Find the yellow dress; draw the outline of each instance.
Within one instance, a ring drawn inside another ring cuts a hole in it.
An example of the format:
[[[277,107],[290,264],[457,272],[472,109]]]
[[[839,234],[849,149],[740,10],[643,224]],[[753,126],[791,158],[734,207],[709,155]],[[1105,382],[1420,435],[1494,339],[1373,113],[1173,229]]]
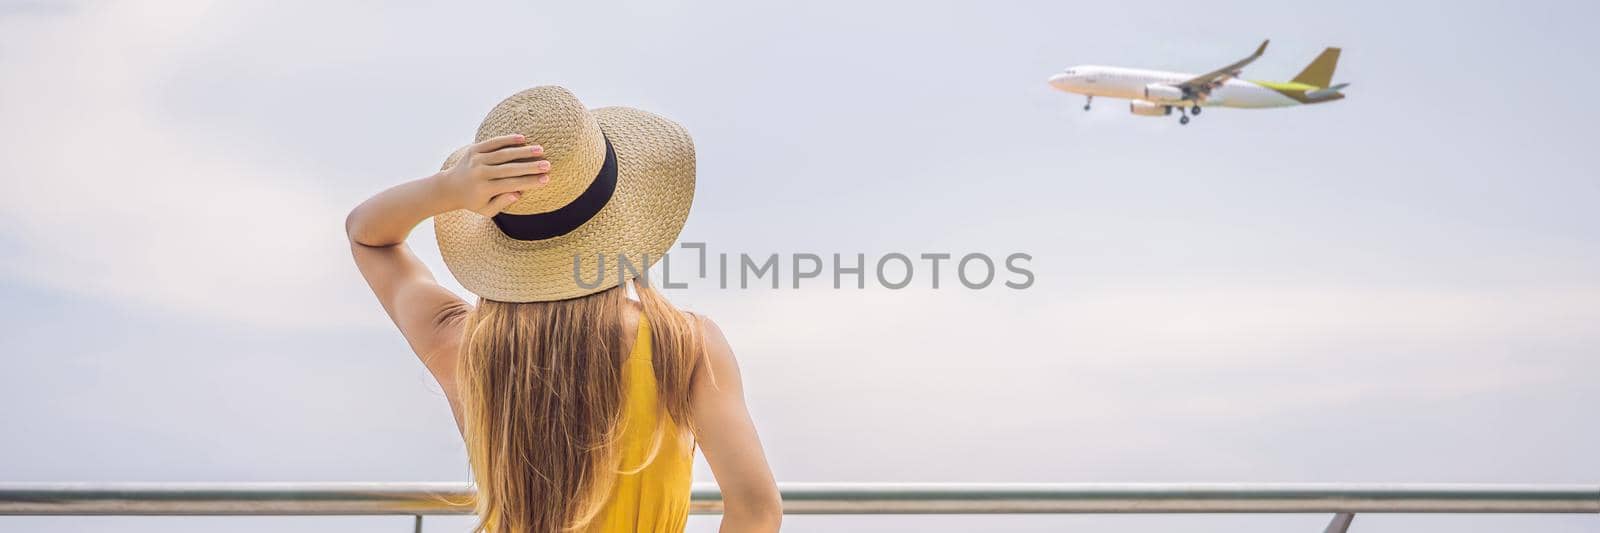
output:
[[[625,398],[622,418],[621,467],[626,473],[619,474],[608,502],[589,527],[588,531],[608,533],[680,533],[684,531],[689,510],[694,446],[692,439],[670,420],[666,421],[659,450],[653,459],[640,470],[640,465],[649,459],[657,427],[664,414],[659,407],[659,396],[652,364],[651,331],[645,318],[641,313],[636,339],[624,367]]]

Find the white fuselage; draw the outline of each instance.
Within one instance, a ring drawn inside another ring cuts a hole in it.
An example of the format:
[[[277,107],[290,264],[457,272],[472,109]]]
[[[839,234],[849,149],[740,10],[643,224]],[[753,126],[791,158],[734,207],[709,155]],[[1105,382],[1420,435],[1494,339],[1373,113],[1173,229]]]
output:
[[[1049,78],[1050,85],[1058,90],[1085,95],[1135,100],[1147,100],[1145,90],[1150,84],[1177,84],[1196,77],[1192,74],[1106,66],[1076,66]],[[1157,101],[1152,103],[1180,106],[1198,105],[1205,107],[1265,108],[1292,106],[1301,103],[1276,91],[1249,81],[1237,79],[1228,79],[1220,86],[1212,90],[1209,96],[1197,101]]]

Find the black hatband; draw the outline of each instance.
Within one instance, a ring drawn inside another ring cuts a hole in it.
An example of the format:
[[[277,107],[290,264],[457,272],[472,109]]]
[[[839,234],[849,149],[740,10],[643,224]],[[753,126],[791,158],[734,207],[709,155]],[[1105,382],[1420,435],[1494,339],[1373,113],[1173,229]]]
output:
[[[589,187],[574,200],[561,208],[543,213],[521,215],[502,213],[493,216],[494,222],[505,235],[517,240],[530,241],[547,239],[567,234],[576,229],[591,219],[609,202],[615,191],[617,182],[617,165],[616,156],[609,139],[605,137],[606,153],[604,163]]]

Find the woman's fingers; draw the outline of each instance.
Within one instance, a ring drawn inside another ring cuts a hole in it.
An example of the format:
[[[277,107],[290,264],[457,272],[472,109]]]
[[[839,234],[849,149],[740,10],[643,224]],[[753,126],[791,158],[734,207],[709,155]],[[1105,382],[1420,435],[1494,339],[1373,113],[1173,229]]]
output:
[[[484,208],[477,211],[480,214],[486,216],[493,216],[520,199],[520,193],[514,192],[507,192],[492,197],[489,202]]]
[[[485,168],[488,176],[493,179],[509,178],[528,175],[543,174],[549,172],[550,166],[550,161],[535,161],[531,162],[516,162],[490,166]]]
[[[543,150],[541,146],[535,145],[527,146],[513,146],[502,148],[481,156],[481,162],[488,165],[497,165],[523,159],[529,159],[543,156]]]
[[[492,138],[476,143],[472,147],[472,151],[476,153],[489,153],[510,146],[523,144],[527,141],[524,136],[519,134],[511,134]]]
[[[494,191],[497,193],[524,191],[536,188],[548,182],[548,176],[543,174],[538,175],[524,176],[517,177],[498,179],[491,182]]]

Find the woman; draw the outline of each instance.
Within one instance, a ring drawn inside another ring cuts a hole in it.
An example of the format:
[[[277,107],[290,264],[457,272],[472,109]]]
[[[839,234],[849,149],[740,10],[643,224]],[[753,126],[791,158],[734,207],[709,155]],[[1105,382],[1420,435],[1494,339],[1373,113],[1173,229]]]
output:
[[[537,87],[512,96],[495,108],[479,128],[478,142],[454,153],[439,173],[385,190],[352,210],[346,225],[356,263],[387,313],[445,392],[466,445],[475,481],[479,531],[552,533],[562,531],[683,531],[688,510],[690,476],[695,445],[703,451],[723,494],[722,532],[777,531],[782,504],[744,401],[738,365],[723,335],[709,319],[676,310],[638,276],[672,245],[686,218],[694,184],[694,146],[679,124],[631,107],[587,110],[572,94],[559,87]],[[433,216],[441,253],[454,276],[480,298],[475,308],[440,286],[403,242],[415,225]],[[627,298],[630,282],[639,300]]]

